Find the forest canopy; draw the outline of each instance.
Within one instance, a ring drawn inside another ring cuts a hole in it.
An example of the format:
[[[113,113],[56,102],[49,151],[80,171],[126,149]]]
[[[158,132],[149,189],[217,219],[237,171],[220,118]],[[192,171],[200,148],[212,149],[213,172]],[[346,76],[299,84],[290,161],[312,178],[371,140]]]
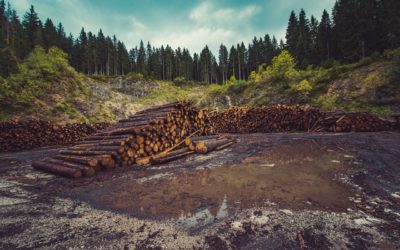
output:
[[[186,48],[173,48],[168,45],[153,47],[149,41],[146,45],[142,40],[135,48],[128,49],[116,36],[104,35],[101,29],[96,33],[82,29],[77,37],[66,33],[61,23],[55,24],[49,17],[42,23],[33,5],[21,18],[8,2],[0,0],[0,75],[5,78],[17,71],[17,62],[25,59],[38,45],[47,51],[54,45],[66,52],[69,63],[75,70],[86,74],[123,75],[132,72],[151,78],[163,80],[196,81],[208,83],[224,83],[232,77],[239,80],[248,80],[252,71],[257,71],[261,64],[271,65],[273,58],[286,49],[295,59],[296,67],[305,69],[308,65],[327,67],[336,62],[354,62],[378,52],[400,47],[400,0],[337,0],[331,12],[324,10],[320,17],[308,16],[302,8],[299,13],[292,11],[289,16],[285,40],[278,41],[274,36],[267,34],[262,37],[256,37],[247,45],[243,42],[228,47],[222,43],[219,49],[218,56],[214,55],[207,45],[198,53],[192,53]]]

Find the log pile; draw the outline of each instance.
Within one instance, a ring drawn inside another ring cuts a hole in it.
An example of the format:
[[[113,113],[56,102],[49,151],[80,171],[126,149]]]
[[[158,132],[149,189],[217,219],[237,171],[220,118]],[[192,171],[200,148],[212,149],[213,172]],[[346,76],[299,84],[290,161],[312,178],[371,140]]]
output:
[[[380,118],[369,113],[363,112],[346,113],[342,112],[326,112],[318,121],[312,130],[314,132],[370,132],[387,131],[395,129],[395,123]]]
[[[58,155],[33,162],[33,167],[51,173],[73,178],[84,176],[92,176],[96,171],[112,169],[116,167],[123,167],[135,165],[143,165],[164,163],[196,152],[198,143],[203,143],[201,147],[202,153],[206,153],[215,150],[221,149],[232,144],[232,140],[228,139],[214,138],[210,140],[209,136],[213,131],[209,124],[207,113],[194,107],[188,102],[177,102],[151,108],[137,113],[133,116],[119,121],[114,125],[91,136],[71,147],[60,151]],[[191,141],[191,138],[196,138],[196,141]],[[185,142],[190,142],[191,148]],[[206,140],[200,136],[206,136]]]
[[[26,150],[45,146],[56,145],[66,145],[80,140],[104,128],[108,125],[104,123],[93,124],[95,125],[85,124],[80,124],[76,123],[74,124],[58,125],[49,121],[31,119],[27,120],[16,120],[0,123],[0,152],[6,152]]]
[[[360,132],[368,132],[392,130],[395,126],[392,122],[380,119],[380,118],[371,114],[363,112],[352,113],[336,112],[323,112],[318,109],[310,107],[309,105],[273,105],[275,106],[249,107],[233,107],[223,111],[210,113],[210,120],[216,132],[221,133],[240,133],[263,132]]]

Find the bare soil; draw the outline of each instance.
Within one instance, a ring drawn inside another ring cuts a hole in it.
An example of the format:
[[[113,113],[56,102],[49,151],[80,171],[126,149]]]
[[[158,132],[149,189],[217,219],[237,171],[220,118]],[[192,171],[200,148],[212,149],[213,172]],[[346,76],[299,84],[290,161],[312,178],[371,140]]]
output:
[[[36,171],[30,167],[31,160],[55,154],[61,148],[47,148],[33,151],[7,154],[0,154],[0,249],[52,249],[56,248],[113,249],[265,249],[299,248],[320,249],[332,248],[369,249],[399,249],[400,243],[400,132],[381,132],[376,133],[322,134],[299,133],[283,134],[253,134],[231,135],[239,141],[228,149],[204,155],[195,155],[170,163],[143,169],[129,167],[101,173],[92,178],[71,180]]]

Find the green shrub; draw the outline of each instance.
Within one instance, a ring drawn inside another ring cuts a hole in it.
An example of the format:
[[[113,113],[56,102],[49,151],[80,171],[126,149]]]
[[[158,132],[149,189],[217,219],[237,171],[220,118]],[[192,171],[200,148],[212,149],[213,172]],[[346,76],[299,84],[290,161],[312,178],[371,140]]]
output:
[[[400,48],[396,48],[398,49],[389,50],[385,50],[384,55],[385,58],[389,60],[393,60],[400,63]]]
[[[179,76],[181,77],[177,77],[172,81],[176,84],[181,85],[187,83],[187,79],[185,77]]]
[[[217,84],[212,84],[208,86],[210,87],[209,88],[210,94],[215,96],[220,95],[226,95],[230,86],[230,84],[225,84],[221,85]]]
[[[245,81],[237,81],[237,82],[228,86],[228,90],[230,93],[238,95],[243,93],[248,86],[248,83]]]
[[[7,79],[7,93],[6,98],[1,101],[7,103],[16,107],[21,106],[32,106],[35,98],[46,98],[48,94],[62,92],[70,94],[79,89],[83,90],[84,87],[81,84],[77,73],[68,63],[67,54],[56,47],[51,47],[47,53],[42,47],[36,47],[29,55],[29,56],[18,65],[18,72],[14,74]]]
[[[271,66],[267,68],[267,70],[270,74],[270,75],[278,80],[289,80],[296,76],[298,72],[295,68],[296,66],[296,62],[294,58],[287,50],[283,50],[279,55],[273,58]]]
[[[237,80],[235,76],[233,74],[228,81],[227,80],[226,84],[233,84],[237,82]]]
[[[337,106],[337,95],[328,96],[324,95],[325,96],[320,96],[315,100],[315,104],[321,107],[322,109],[327,110],[334,110]]]
[[[138,73],[131,72],[126,75],[130,78],[132,78],[138,80],[143,80],[145,79],[143,74],[139,73]]]
[[[307,80],[305,79],[303,80],[297,84],[293,84],[290,86],[292,90],[293,90],[305,96],[308,95],[313,88],[312,84]]]

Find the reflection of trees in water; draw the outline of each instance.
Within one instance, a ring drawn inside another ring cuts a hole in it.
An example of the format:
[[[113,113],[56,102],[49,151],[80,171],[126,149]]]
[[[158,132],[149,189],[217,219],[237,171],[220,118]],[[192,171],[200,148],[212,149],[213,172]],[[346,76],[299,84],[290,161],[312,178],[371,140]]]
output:
[[[219,220],[227,217],[228,215],[227,197],[225,194],[224,197],[220,206],[216,214],[213,213],[209,210],[213,208],[214,207],[202,209],[198,211],[193,214],[189,212],[189,213],[186,214],[182,211],[180,216],[177,221],[178,223],[183,225],[187,227],[202,226],[209,224],[213,222],[217,219]]]

